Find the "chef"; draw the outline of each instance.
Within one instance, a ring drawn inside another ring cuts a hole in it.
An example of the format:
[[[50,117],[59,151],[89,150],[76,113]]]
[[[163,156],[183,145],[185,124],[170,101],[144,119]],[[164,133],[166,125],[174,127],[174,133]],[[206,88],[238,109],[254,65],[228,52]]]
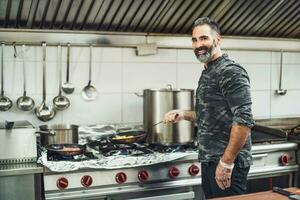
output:
[[[252,163],[250,130],[254,125],[251,108],[250,82],[249,77],[245,69],[239,64],[229,58],[227,54],[222,53],[220,46],[222,41],[220,28],[217,23],[207,17],[196,19],[192,28],[192,46],[197,59],[204,64],[204,68],[198,82],[198,87],[196,91],[196,111],[180,110],[172,110],[165,114],[164,123],[170,122],[175,123],[181,120],[195,121],[198,127],[199,159],[201,163],[202,173],[202,185],[206,198],[210,198],[241,194],[246,193],[247,177],[250,166]]]

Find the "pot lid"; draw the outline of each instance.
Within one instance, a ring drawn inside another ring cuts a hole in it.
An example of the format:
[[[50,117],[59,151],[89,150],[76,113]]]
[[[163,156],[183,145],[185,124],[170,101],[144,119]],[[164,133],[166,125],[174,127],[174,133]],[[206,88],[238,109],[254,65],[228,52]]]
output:
[[[158,89],[158,88],[156,89],[144,89],[144,91],[152,91],[167,92],[192,92],[195,90],[191,89],[177,88],[164,88]]]

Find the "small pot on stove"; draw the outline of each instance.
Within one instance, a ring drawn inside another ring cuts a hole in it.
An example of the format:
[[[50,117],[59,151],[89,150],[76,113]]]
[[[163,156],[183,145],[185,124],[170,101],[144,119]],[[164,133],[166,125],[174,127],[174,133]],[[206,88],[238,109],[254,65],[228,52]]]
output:
[[[52,125],[43,125],[39,127],[39,131],[36,132],[40,134],[40,141],[42,146],[46,146],[52,144],[78,144],[78,130],[79,126],[70,124],[56,124]]]

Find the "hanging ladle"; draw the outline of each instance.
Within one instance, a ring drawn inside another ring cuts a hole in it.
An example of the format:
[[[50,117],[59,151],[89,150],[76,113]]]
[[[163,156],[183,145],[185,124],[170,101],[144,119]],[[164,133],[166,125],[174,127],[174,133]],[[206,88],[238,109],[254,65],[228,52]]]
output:
[[[98,92],[95,87],[91,85],[91,81],[92,67],[92,45],[90,45],[89,52],[89,81],[87,85],[87,86],[84,87],[81,93],[81,97],[82,96],[84,100],[91,101],[96,99],[98,95]]]
[[[13,103],[8,97],[4,96],[4,48],[5,44],[3,42],[1,45],[1,86],[0,103],[0,111],[6,111],[10,109],[12,107]]]
[[[43,99],[42,104],[38,107],[35,108],[35,113],[38,119],[45,122],[50,120],[53,119],[56,113],[56,111],[51,107],[50,106],[48,107],[45,102],[46,102],[46,43],[44,42],[42,43],[43,51]]]
[[[70,94],[73,93],[75,88],[73,84],[69,82],[69,73],[70,57],[70,43],[67,43],[67,67],[66,78],[66,82],[62,85],[62,89],[66,94]]]
[[[25,111],[29,111],[32,110],[35,104],[34,100],[30,97],[26,95],[26,79],[25,56],[25,45],[26,44],[22,45],[22,55],[21,53],[23,64],[23,90],[24,88],[23,96],[19,97],[17,100],[17,107],[21,110]],[[15,50],[15,54],[17,54],[16,49]],[[15,49],[15,46],[14,47]]]
[[[280,63],[280,74],[279,85],[279,89],[276,90],[276,94],[280,95],[284,95],[288,92],[287,91],[286,89],[282,89],[282,74],[283,68],[282,70],[283,66],[283,51],[281,48]]]
[[[58,45],[58,58],[59,76],[59,91],[58,96],[56,96],[53,100],[53,102],[55,109],[61,111],[66,109],[70,106],[70,102],[68,98],[67,97],[62,95],[62,81],[61,77],[62,75],[61,62],[62,64],[61,55],[61,45]]]

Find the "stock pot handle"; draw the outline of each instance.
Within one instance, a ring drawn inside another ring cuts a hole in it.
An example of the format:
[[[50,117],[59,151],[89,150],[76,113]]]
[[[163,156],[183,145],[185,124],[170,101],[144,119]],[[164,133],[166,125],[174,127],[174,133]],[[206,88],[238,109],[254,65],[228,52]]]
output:
[[[53,131],[36,131],[36,133],[50,135],[56,135],[56,132],[52,130]]]
[[[167,83],[166,88],[171,91],[173,90],[172,85],[173,84],[168,84]]]
[[[135,92],[134,94],[139,97],[144,97],[144,95],[142,94],[137,93],[139,92]]]

